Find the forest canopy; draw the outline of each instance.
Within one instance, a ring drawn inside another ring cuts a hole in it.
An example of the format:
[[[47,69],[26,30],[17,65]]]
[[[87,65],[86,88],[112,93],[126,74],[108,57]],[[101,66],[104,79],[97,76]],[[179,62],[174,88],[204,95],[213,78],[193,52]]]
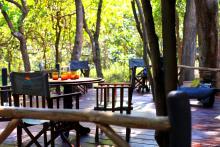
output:
[[[14,0],[1,0],[1,9],[6,12],[14,27],[14,31],[20,32],[26,40],[27,53],[29,56],[31,70],[39,70],[39,64],[43,64],[45,69],[52,69],[55,67],[55,63],[60,63],[61,66],[68,65],[71,59],[71,55],[74,45],[76,30],[76,12],[75,1],[71,0],[31,0],[25,1],[26,5],[21,10],[19,6],[23,6],[22,0],[13,1]],[[102,5],[99,38],[100,58],[103,69],[110,69],[113,65],[126,67],[126,71],[128,67],[128,59],[133,58],[143,58],[143,43],[139,33],[138,33],[134,16],[132,11],[131,0],[122,0],[118,1],[114,0],[108,1],[104,0]],[[20,46],[19,41],[11,31],[3,15],[0,15],[0,33],[1,37],[0,42],[0,67],[7,67],[11,71],[20,71],[24,70],[24,64],[22,60],[23,55],[21,53],[19,49]],[[184,35],[184,17],[186,10],[186,1],[180,0],[176,0],[176,27],[177,49],[181,48],[182,46]],[[88,26],[92,33],[95,33],[96,26],[96,22],[99,0],[82,0],[85,18]],[[151,3],[156,33],[159,39],[159,46],[162,54],[163,43],[162,36],[162,26],[161,1],[155,0],[150,0]],[[92,48],[90,38],[87,32],[83,29],[83,37],[82,52],[80,60],[89,60],[91,69],[95,68],[92,57]],[[22,11],[25,7],[27,11]],[[10,1],[14,2],[19,5],[16,5]],[[182,61],[179,57],[178,62]],[[19,29],[22,23],[22,29]],[[20,17],[24,14],[24,18]],[[126,79],[129,77],[125,77],[122,79]]]

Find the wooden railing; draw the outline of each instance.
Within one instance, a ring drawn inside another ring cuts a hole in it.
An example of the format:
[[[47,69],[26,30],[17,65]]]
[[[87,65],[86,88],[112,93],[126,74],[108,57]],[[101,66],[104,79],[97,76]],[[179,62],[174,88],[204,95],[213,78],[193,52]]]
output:
[[[216,68],[202,67],[198,67],[183,65],[178,65],[179,68],[187,69],[196,70],[201,70],[215,72],[220,72],[220,68]]]
[[[71,121],[90,122],[94,123],[99,126],[108,137],[118,146],[128,147],[130,145],[120,137],[109,125],[114,125],[128,127],[132,128],[151,129],[165,131],[169,131],[170,137],[170,147],[186,147],[191,146],[191,113],[190,108],[189,101],[187,97],[184,93],[178,91],[174,91],[169,94],[167,101],[168,111],[169,116],[147,116],[147,112],[145,116],[140,116],[121,114],[117,114],[110,112],[99,112],[91,110],[69,110],[39,109],[29,108],[7,107],[0,107],[0,117],[4,117],[13,118],[5,129],[0,135],[0,144],[8,137],[13,130],[17,126],[19,119],[26,118],[50,120],[59,121]]]

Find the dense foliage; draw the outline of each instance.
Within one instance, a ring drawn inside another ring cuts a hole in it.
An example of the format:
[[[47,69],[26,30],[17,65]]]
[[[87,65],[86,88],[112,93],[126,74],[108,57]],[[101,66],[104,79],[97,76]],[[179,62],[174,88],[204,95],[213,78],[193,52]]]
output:
[[[59,41],[60,62],[61,66],[68,65],[71,57],[71,50],[73,49],[76,21],[75,6],[72,0],[55,0],[42,1],[28,0],[27,3],[29,10],[28,16],[25,19],[24,26],[25,30],[24,30],[27,41],[27,47],[30,59],[32,70],[39,70],[39,64],[43,63],[46,69],[50,69],[54,68],[55,62],[55,45],[57,37],[57,31],[61,30],[61,34]],[[114,77],[121,80],[128,80],[128,76],[127,73],[123,73],[120,67],[124,68],[124,72],[128,72],[128,59],[133,57],[138,58],[142,57],[143,48],[142,41],[136,29],[136,25],[132,13],[130,0],[119,0],[103,1],[100,38],[101,58],[104,70],[115,69],[112,76],[107,72],[104,71],[104,77],[110,80]],[[23,70],[23,65],[19,48],[19,44],[15,37],[12,36],[3,15],[0,15],[0,33],[1,37],[0,44],[0,67],[10,67],[12,71],[18,71]],[[97,10],[98,0],[82,0],[85,10],[85,15],[89,28],[94,30]],[[84,39],[81,60],[89,60],[93,70],[91,47],[89,37],[84,30]],[[159,38],[161,38],[161,17],[160,2],[156,0],[153,0],[152,3],[156,28]],[[13,23],[15,26],[21,14],[18,8],[10,3],[3,1],[4,7]],[[179,13],[179,17],[181,21],[183,20],[184,2],[180,0],[178,2],[177,9]],[[115,75],[117,73],[118,77]]]

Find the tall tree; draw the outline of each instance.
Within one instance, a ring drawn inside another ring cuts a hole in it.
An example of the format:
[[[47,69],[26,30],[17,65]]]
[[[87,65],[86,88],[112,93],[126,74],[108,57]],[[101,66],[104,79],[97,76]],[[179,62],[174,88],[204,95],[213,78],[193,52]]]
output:
[[[164,58],[165,59],[161,60],[159,47],[158,38],[155,32],[155,27],[152,12],[152,8],[149,0],[142,0],[142,5],[144,12],[146,23],[149,42],[150,49],[151,53],[151,59],[153,71],[153,79],[154,79],[156,112],[160,116],[167,116],[166,100],[166,96],[171,90],[175,90],[177,86],[177,66],[176,51],[175,16],[175,0],[161,0],[162,10],[162,24],[163,46],[163,50]],[[165,147],[169,145],[168,132],[156,131],[155,137],[160,147]]]
[[[95,65],[96,69],[96,72],[98,77],[102,77],[103,79],[103,76],[101,62],[100,48],[99,43],[100,28],[101,24],[101,16],[103,0],[99,0],[98,8],[97,12],[97,16],[95,30],[93,34],[92,32],[88,27],[85,17],[85,12],[84,15],[84,28],[85,30],[88,34],[89,35],[92,47],[93,57],[93,61]]]
[[[73,49],[72,54],[71,60],[79,60],[81,56],[82,45],[83,41],[83,9],[81,0],[75,0],[76,12],[76,29],[75,40]]]
[[[183,41],[183,47],[182,64],[184,65],[193,66],[195,65],[196,49],[196,17],[195,4],[194,0],[187,0],[186,5],[186,9],[184,19],[184,24]],[[194,70],[183,70],[183,80],[189,81],[194,79]]]
[[[145,20],[147,31],[149,45],[151,53],[151,58],[153,74],[154,87],[154,91],[156,110],[156,114],[159,116],[166,116],[167,114],[166,101],[166,97],[164,85],[164,80],[163,61],[161,60],[160,53],[159,45],[158,41],[158,37],[156,34],[151,5],[150,0],[142,0],[142,5],[145,18]],[[155,136],[155,137],[157,141],[160,146],[165,146],[167,142],[166,142],[168,134],[164,132],[158,131],[156,131]]]
[[[218,52],[217,63],[217,67],[220,68],[220,37],[219,35],[218,42]],[[217,80],[216,84],[216,87],[219,88],[220,88],[220,72],[218,72],[216,76],[216,82]],[[219,31],[219,28],[218,29]]]
[[[0,6],[1,12],[5,19],[7,23],[9,28],[10,28],[12,35],[19,40],[20,44],[20,49],[22,56],[22,58],[24,66],[25,71],[30,71],[31,69],[30,61],[29,60],[29,56],[27,50],[27,41],[24,33],[24,20],[28,14],[29,11],[27,5],[26,0],[21,0],[21,4],[13,0],[5,0],[11,3],[17,7],[21,12],[21,14],[16,24],[13,24],[7,12],[7,10],[3,2],[0,2]]]
[[[143,58],[145,62],[145,64],[149,67],[149,61],[147,60],[151,59],[151,55],[148,43],[147,30],[146,26],[145,19],[142,7],[141,8],[141,4],[139,0],[132,0],[131,2],[133,14],[135,19],[137,29],[141,38],[143,42]],[[148,70],[148,74],[150,81],[151,89],[154,89],[154,86],[153,80],[150,68],[147,68]],[[138,16],[136,10],[135,3],[137,4],[138,10],[140,16],[138,19]],[[152,92],[154,98],[154,90]],[[140,18],[140,22],[139,20]]]
[[[176,40],[177,47],[178,59],[178,63],[181,64],[182,64],[182,53],[183,55],[182,51],[183,53],[182,41],[180,35],[180,17],[178,12],[176,9],[176,18],[175,16],[176,20],[176,38],[177,42]]]
[[[162,27],[163,47],[164,60],[165,80],[165,86],[166,94],[173,90],[176,90],[177,86],[177,65],[176,48],[176,44],[175,25],[175,0],[161,0],[162,10]]]
[[[176,7],[175,9],[176,0],[161,0],[162,12],[162,34],[163,42],[164,68],[164,75],[165,91],[166,97],[170,91],[178,89],[177,88],[177,69],[176,44],[175,21],[175,17]],[[163,147],[168,146],[168,134],[163,135],[165,136],[161,136],[164,138],[159,138],[159,146]]]
[[[218,48],[218,0],[205,0],[199,1],[201,0],[195,0],[196,9],[197,23],[198,32],[199,52],[200,50],[199,56],[200,66],[207,67],[216,68],[217,66]],[[213,73],[209,75],[203,74],[201,76],[203,79],[207,79],[212,80],[210,79],[215,79],[215,74],[217,73]]]
[[[59,8],[59,11],[58,9],[55,16],[52,15],[53,28],[55,31],[56,32],[55,35],[56,40],[55,41],[55,54],[56,52],[55,57],[55,63],[57,64],[61,62],[60,58],[61,60],[59,48],[61,34],[62,30],[61,21],[61,8]],[[54,22],[55,21],[57,22]]]

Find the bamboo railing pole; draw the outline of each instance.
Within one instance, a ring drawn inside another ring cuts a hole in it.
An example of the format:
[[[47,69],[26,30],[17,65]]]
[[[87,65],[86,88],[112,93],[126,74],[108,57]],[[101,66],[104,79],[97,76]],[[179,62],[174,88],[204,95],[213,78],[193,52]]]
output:
[[[163,116],[151,117],[147,116],[147,112],[144,117],[128,115],[124,114],[117,114],[110,112],[99,112],[91,110],[86,110],[58,109],[47,109],[31,108],[27,108],[5,107],[0,107],[0,117],[4,117],[15,118],[19,119],[24,118],[41,119],[59,121],[72,121],[91,122],[105,124],[115,125],[120,126],[134,128],[152,129],[159,130],[166,130],[170,129],[170,124],[168,118],[168,117]]]
[[[115,143],[117,147],[130,147],[130,146],[126,141],[121,138],[122,137],[118,135],[109,125],[105,125],[96,123],[97,126],[110,138],[111,138],[111,140]]]
[[[18,119],[12,119],[8,124],[1,134],[0,135],[0,144],[2,144],[2,143],[11,133],[17,126],[20,120]]]
[[[214,68],[202,67],[198,67],[183,65],[178,65],[179,68],[183,68],[195,70],[203,70],[216,72],[220,72],[220,68]]]

